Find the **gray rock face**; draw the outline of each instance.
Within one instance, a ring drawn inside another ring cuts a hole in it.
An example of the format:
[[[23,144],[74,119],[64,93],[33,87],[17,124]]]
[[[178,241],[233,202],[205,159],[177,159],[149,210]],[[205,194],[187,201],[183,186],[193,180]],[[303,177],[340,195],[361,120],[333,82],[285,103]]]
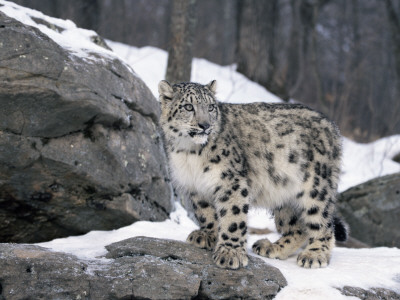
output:
[[[343,192],[338,199],[338,207],[340,212],[343,216],[350,226],[350,235],[371,246],[377,246],[400,247],[400,173],[398,173],[374,179]]]
[[[196,248],[191,245],[177,241],[156,239],[143,237],[137,237],[107,246],[109,260],[87,261],[82,261],[73,256],[62,253],[50,252],[43,248],[30,245],[0,244],[0,285],[0,298],[11,299],[195,299],[271,299],[287,284],[285,279],[278,269],[268,265],[258,258],[250,257],[250,262],[248,268],[237,270],[218,269],[212,261],[211,252]]]
[[[138,220],[164,220],[173,208],[170,189],[165,168],[166,160],[157,126],[159,111],[158,103],[144,83],[123,62],[110,56],[93,53],[84,58],[75,55],[60,46],[36,28],[24,25],[0,12],[0,42],[0,56],[0,242],[38,242],[60,237],[85,233],[91,230],[108,230],[130,224]],[[36,18],[35,21],[57,31],[64,29]],[[91,39],[96,43],[102,39],[95,36]]]
[[[394,291],[382,288],[373,288],[370,290],[365,290],[361,288],[346,286],[340,289],[339,289],[343,295],[356,297],[362,300],[400,300],[400,295],[395,292]]]

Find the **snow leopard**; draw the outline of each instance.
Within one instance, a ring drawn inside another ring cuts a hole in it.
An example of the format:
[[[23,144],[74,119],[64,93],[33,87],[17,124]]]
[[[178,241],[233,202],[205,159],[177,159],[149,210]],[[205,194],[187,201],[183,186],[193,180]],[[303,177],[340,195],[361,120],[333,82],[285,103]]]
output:
[[[327,267],[336,240],[343,241],[347,238],[347,229],[344,222],[336,215],[335,204],[341,160],[341,138],[337,127],[321,114],[300,104],[278,103],[262,103],[234,104],[216,101],[216,80],[205,85],[191,82],[172,85],[163,79],[158,86],[161,109],[160,121],[172,180],[175,187],[190,197],[194,213],[200,227],[188,236],[187,241],[195,246],[213,251],[213,260],[220,268],[235,269],[248,266],[247,245],[247,216],[250,208],[264,207],[272,212],[277,230],[282,235],[275,243],[263,238],[251,246],[254,253],[268,258],[285,259],[303,247],[297,258],[297,265],[306,268]]]

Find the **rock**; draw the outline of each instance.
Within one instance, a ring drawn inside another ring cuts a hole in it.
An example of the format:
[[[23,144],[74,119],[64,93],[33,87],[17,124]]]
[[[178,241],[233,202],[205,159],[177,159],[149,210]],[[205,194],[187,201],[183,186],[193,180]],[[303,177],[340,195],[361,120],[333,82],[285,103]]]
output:
[[[361,288],[346,286],[340,289],[339,289],[343,295],[356,297],[362,300],[400,300],[400,295],[395,292],[394,291],[382,288],[373,288],[369,290],[365,290]]]
[[[158,103],[141,79],[125,64],[111,54],[88,53],[83,57],[62,47],[38,29],[21,23],[0,12],[0,41],[8,41],[0,44],[0,242],[39,242],[61,237],[86,233],[91,230],[109,230],[130,224],[138,220],[148,220],[157,221],[166,219],[173,208],[170,186],[165,168],[166,160],[157,124],[160,111]],[[36,22],[58,32],[65,29],[35,17]],[[93,36],[91,40],[98,44],[103,40],[99,37]]]
[[[371,246],[377,246],[400,247],[400,231],[397,229],[400,228],[400,173],[398,173],[374,179],[352,188],[340,194],[337,205],[340,213],[341,213],[350,227],[350,232],[351,236]]]
[[[0,298],[11,299],[164,299],[271,299],[287,284],[279,270],[265,263],[259,258],[251,257],[248,268],[237,270],[227,270],[216,267],[212,261],[211,252],[198,248],[183,242],[142,237],[136,237],[107,246],[107,260],[83,261],[71,255],[49,251],[44,248],[36,246],[19,244],[0,244],[0,284]]]
[[[250,256],[250,262],[248,267],[240,270],[227,270],[218,268],[213,262],[211,252],[195,247],[186,243],[169,240],[154,239],[145,237],[137,237],[112,244],[106,247],[109,252],[106,257],[115,259],[123,257],[132,257],[149,255],[165,261],[174,262],[174,265],[183,265],[191,270],[196,278],[198,277],[200,281],[200,289],[198,292],[199,299],[267,299],[272,298],[283,287],[287,284],[285,279],[279,270],[265,263],[261,259]]]
[[[14,244],[0,244],[0,299],[32,299],[72,299],[73,294],[75,299],[84,299],[90,293],[90,284],[85,271],[89,265],[78,260],[74,256],[62,253],[52,252],[44,248],[32,245]]]

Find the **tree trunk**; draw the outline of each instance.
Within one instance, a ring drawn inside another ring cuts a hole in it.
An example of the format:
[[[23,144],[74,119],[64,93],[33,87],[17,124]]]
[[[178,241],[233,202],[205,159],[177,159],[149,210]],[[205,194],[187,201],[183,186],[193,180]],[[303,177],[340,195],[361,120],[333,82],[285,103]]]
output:
[[[172,0],[172,12],[170,26],[170,40],[168,62],[166,76],[166,80],[171,83],[186,82],[190,81],[192,60],[193,56],[193,46],[196,18],[195,14],[196,8],[196,0]]]
[[[235,48],[237,33],[237,0],[223,0],[223,13],[222,17],[223,21],[222,42],[221,40],[223,46],[222,51],[221,64],[226,65],[230,64],[234,58],[235,52]]]
[[[400,18],[396,13],[395,7],[392,2],[391,0],[385,0],[387,15],[388,15],[389,27],[391,32],[392,38],[396,65],[395,69],[397,74],[397,77],[400,78]]]
[[[288,93],[287,98],[292,98],[296,93],[298,89],[301,85],[303,81],[304,77],[305,58],[304,47],[303,45],[305,40],[304,37],[304,32],[301,21],[300,16],[300,8],[301,2],[298,0],[291,0],[290,4],[291,8],[291,23],[289,44],[287,58],[287,69],[285,73],[284,79],[286,87],[285,89]]]
[[[274,83],[274,68],[276,67],[275,46],[275,34],[279,17],[278,6],[278,0],[263,1],[253,0],[239,0],[238,17],[238,32],[237,55],[238,71],[244,74],[252,80],[257,82],[266,87],[272,92],[279,93]]]

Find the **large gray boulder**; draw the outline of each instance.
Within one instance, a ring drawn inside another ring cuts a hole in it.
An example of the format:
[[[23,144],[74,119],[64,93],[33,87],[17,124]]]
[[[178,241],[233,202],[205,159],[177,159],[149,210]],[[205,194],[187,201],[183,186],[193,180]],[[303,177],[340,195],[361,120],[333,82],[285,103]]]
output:
[[[371,246],[377,246],[400,247],[400,173],[398,173],[377,178],[364,183],[350,189],[340,194],[337,205],[340,213],[341,213],[350,227],[350,232],[351,236]]]
[[[141,220],[165,220],[172,209],[171,190],[165,167],[166,159],[157,126],[160,112],[158,103],[144,83],[129,67],[110,52],[103,55],[101,51],[80,56],[62,47],[37,28],[26,25],[0,12],[0,218],[0,242],[37,242],[70,235],[82,234],[94,229],[107,230],[117,228]],[[39,18],[31,18],[36,22],[48,27],[58,33],[64,29]],[[94,35],[91,40],[101,45],[105,45],[99,37]]]
[[[212,261],[211,252],[203,249],[199,249],[189,244],[177,241],[156,239],[143,237],[136,237],[107,246],[107,260],[85,261],[64,253],[51,252],[44,248],[36,246],[19,244],[0,244],[0,299],[122,299],[272,299],[287,283],[279,270],[265,263],[260,258],[250,257],[249,267],[238,270],[227,270],[218,268]]]

